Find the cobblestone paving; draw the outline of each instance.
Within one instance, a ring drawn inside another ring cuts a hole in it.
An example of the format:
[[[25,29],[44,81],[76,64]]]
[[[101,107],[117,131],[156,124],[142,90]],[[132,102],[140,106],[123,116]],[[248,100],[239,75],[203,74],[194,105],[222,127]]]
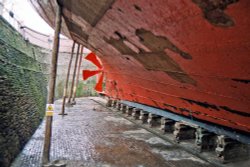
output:
[[[68,115],[63,117],[58,115],[61,108],[61,100],[56,101],[56,111],[53,120],[52,145],[50,155],[51,161],[58,160],[65,160],[67,163],[67,167],[83,167],[87,166],[114,167],[162,167],[175,166],[179,167],[183,166],[188,167],[210,166],[206,162],[182,150],[178,149],[171,144],[157,137],[153,134],[143,129],[139,128],[134,124],[127,120],[118,116],[115,112],[111,112],[101,106],[88,98],[79,98],[75,107],[67,108],[66,112]],[[21,153],[12,164],[12,167],[39,167],[41,163],[41,156],[43,144],[44,132],[44,124],[43,122]]]

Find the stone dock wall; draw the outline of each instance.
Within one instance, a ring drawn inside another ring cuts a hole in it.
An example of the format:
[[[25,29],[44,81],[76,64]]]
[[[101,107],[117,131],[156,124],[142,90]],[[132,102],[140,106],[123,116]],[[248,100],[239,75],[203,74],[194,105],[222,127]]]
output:
[[[0,16],[0,167],[8,167],[15,156],[16,156],[37,128],[44,116],[47,93],[47,83],[48,81],[46,75],[48,66],[36,60],[36,55],[44,55],[40,48],[29,43],[23,39],[24,38],[2,18]]]
[[[32,44],[19,33],[5,20],[0,15],[0,166],[5,167],[9,166],[11,162],[20,151],[30,138],[40,123],[44,116],[47,93],[51,55],[51,50]],[[67,68],[70,56],[70,51],[65,51],[65,49],[59,52],[57,77],[55,94],[57,99],[61,98],[63,94],[63,89],[67,72]],[[82,81],[80,72],[79,78],[80,82],[78,88],[77,97],[89,95],[95,95],[93,88],[96,80],[93,78],[87,81]],[[90,63],[84,60],[80,68],[91,69],[96,68]],[[73,67],[71,67],[70,84],[72,79]],[[75,56],[74,54],[73,65],[75,60]]]

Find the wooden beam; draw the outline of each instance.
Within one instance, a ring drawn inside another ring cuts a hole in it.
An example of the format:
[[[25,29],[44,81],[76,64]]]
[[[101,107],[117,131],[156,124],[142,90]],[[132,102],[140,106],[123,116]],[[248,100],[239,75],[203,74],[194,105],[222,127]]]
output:
[[[52,104],[52,107],[54,103],[55,88],[57,71],[58,52],[59,48],[59,44],[61,27],[62,17],[61,19],[62,9],[60,5],[57,5],[56,17],[55,24],[54,38],[52,54],[51,60],[50,79],[49,85],[48,100],[48,104]],[[50,159],[49,158],[51,142],[52,127],[53,113],[53,106],[52,108],[48,109],[48,107],[46,107],[46,120],[45,135],[42,161],[43,164],[49,163]],[[48,110],[50,111],[49,113]]]
[[[73,96],[72,100],[72,104],[76,104],[75,97],[76,97],[76,93],[79,81],[79,77],[81,66],[83,54],[83,44],[81,47],[80,58],[77,71],[76,80],[76,84],[74,88]]]
[[[64,88],[63,98],[62,107],[61,113],[58,115],[66,115],[65,112],[65,103],[67,95],[68,89],[69,74],[70,75],[72,61],[74,53],[75,46],[75,42],[74,40],[72,47],[71,55],[70,60],[68,65],[68,69],[66,78]]]
[[[78,61],[80,46],[80,44],[78,44],[77,51],[77,55],[76,56],[74,69],[72,81],[70,93],[67,103],[67,105],[71,105],[71,100],[73,92],[73,90],[75,82],[76,70]]]

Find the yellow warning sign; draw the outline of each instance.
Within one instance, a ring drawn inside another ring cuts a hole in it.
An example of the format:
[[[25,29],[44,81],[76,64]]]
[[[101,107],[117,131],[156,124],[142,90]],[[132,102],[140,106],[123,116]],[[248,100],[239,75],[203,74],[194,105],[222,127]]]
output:
[[[46,111],[46,116],[53,116],[53,111]]]
[[[54,111],[54,104],[47,104],[46,107],[46,111]]]
[[[53,116],[54,108],[54,104],[47,104],[46,107],[46,116]]]

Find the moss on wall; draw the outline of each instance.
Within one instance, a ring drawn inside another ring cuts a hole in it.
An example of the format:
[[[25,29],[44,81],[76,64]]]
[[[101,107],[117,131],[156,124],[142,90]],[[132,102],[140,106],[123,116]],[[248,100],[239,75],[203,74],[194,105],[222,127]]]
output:
[[[96,83],[94,82],[96,81],[89,83],[84,83],[83,81],[79,81],[79,83],[77,87],[76,93],[76,97],[84,97],[91,96],[95,96],[99,95],[97,93],[94,89]],[[61,82],[60,80],[56,87],[55,94],[55,98],[58,99],[59,99],[63,97],[64,85],[65,80],[62,80]],[[71,86],[72,83],[70,81],[69,84],[67,94],[69,97]]]
[[[0,166],[3,167],[9,166],[11,162],[20,151],[39,125],[44,116],[47,93],[47,89],[49,73],[51,51],[31,44],[27,41],[11,26],[0,16]],[[65,52],[59,54],[56,88],[55,92],[56,100],[62,97],[70,53],[63,53]],[[77,92],[76,97],[91,96],[96,96],[97,94],[94,89],[96,82],[95,76],[86,81],[82,81],[80,73],[79,84],[77,88]],[[89,69],[94,69],[97,68],[87,61],[83,61],[82,67]],[[70,80],[72,80],[73,67],[72,65]],[[68,91],[70,91],[71,83],[70,81]]]
[[[93,96],[97,96],[97,93],[94,89],[94,88],[96,84],[94,81],[94,83],[90,82],[92,83],[87,83],[79,82],[76,93],[76,97],[82,97]]]
[[[43,65],[36,60],[34,54],[43,54],[40,50],[40,48],[32,45],[23,39],[21,35],[16,32],[4,19],[0,17],[0,166],[5,167],[9,166],[11,162],[23,147],[26,142],[27,142],[38,126],[43,118],[45,110],[47,91],[46,87],[47,85],[47,81],[43,70]]]

